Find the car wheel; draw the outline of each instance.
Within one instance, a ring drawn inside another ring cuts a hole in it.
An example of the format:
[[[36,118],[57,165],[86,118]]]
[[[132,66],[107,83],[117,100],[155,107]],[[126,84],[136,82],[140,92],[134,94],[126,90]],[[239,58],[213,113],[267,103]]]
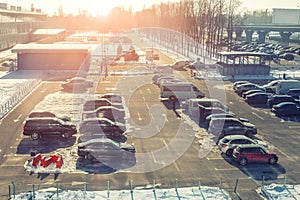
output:
[[[61,136],[63,139],[67,139],[70,138],[71,135],[70,134],[66,132],[67,133],[62,133]]]
[[[241,158],[239,162],[240,165],[244,166],[248,164],[248,160],[245,158]]]
[[[269,158],[269,159],[268,163],[272,165],[277,163],[278,159],[276,157],[273,157]]]
[[[230,155],[231,157],[233,153],[233,149],[229,149],[226,151],[226,155],[230,157]]]
[[[250,138],[253,137],[253,132],[251,131],[247,131],[245,135]]]
[[[36,132],[32,132],[34,133],[31,133],[31,136],[32,140],[38,140],[40,138],[40,134]]]

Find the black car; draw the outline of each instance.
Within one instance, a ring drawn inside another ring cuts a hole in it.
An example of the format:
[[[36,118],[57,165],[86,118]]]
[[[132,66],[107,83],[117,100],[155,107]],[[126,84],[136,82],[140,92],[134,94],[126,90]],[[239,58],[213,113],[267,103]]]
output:
[[[242,97],[245,99],[247,95],[254,94],[254,93],[265,92],[263,90],[259,89],[255,89],[253,90],[249,90],[245,92],[242,93]]]
[[[81,157],[85,159],[91,160],[95,160],[102,163],[107,165],[113,167],[117,165],[121,162],[123,161],[127,162],[134,161],[135,159],[135,149],[133,145],[125,143],[120,143],[110,139],[106,138],[95,138],[89,140],[83,141],[79,140],[77,154]]]
[[[261,92],[259,93],[254,93],[246,96],[245,101],[249,104],[266,104],[269,98],[272,94],[270,93]]]
[[[289,89],[286,94],[293,97],[295,99],[299,99],[300,95],[300,88],[296,88],[292,89]]]
[[[40,110],[41,111],[34,111],[30,113],[28,117],[31,118],[39,118],[50,117],[59,118],[63,120],[64,121],[71,121],[71,118],[67,116],[59,116],[52,112],[48,111],[44,111]]]
[[[86,111],[82,113],[82,119],[91,118],[109,118],[110,120],[117,121],[124,120],[126,114],[124,109],[115,107],[113,106],[101,106],[94,110],[90,111]]]
[[[270,108],[271,107],[275,105],[283,102],[287,102],[300,103],[300,101],[299,100],[295,100],[292,96],[286,95],[272,95],[267,102],[267,104]]]
[[[210,122],[208,130],[208,132],[214,134],[218,134],[218,138],[220,139],[228,135],[245,135],[249,137],[251,137],[256,134],[257,134],[257,128],[252,124],[248,122],[243,122],[236,118],[213,118]]]
[[[79,90],[85,90],[89,88],[93,87],[93,81],[85,79],[86,78],[80,77],[74,77],[70,79],[66,79],[68,80],[66,82],[62,84],[62,89],[65,90],[72,90],[74,89]]]
[[[108,100],[114,104],[117,103],[125,103],[123,102],[123,98],[120,94],[114,93],[104,93],[106,94],[102,94],[101,97],[102,98],[108,99]]]
[[[48,118],[44,117],[46,118],[28,118],[25,122],[23,129],[23,134],[26,135],[30,135],[33,140],[37,140],[42,137],[45,136],[54,135],[58,135],[62,137],[63,138],[68,138],[77,133],[77,129],[75,124],[73,123],[64,121],[58,118]]]
[[[105,118],[89,118],[82,121],[79,126],[79,133],[82,134],[104,134],[106,135],[119,137],[120,136],[126,131],[126,124],[115,122],[109,119]]]
[[[99,107],[106,106],[112,106],[123,109],[123,105],[122,103],[112,102],[107,98],[98,98],[100,99],[88,100],[86,101],[83,106],[83,111],[90,111],[95,110]]]
[[[272,111],[273,112],[278,116],[289,116],[300,115],[300,106],[298,104],[291,102],[284,102],[273,106]]]
[[[215,118],[236,118],[236,114],[235,116],[235,114],[230,112],[231,113],[219,113],[208,115],[206,118],[205,124],[208,126],[211,120]],[[238,119],[243,122],[249,122],[249,120],[244,118],[237,118]]]

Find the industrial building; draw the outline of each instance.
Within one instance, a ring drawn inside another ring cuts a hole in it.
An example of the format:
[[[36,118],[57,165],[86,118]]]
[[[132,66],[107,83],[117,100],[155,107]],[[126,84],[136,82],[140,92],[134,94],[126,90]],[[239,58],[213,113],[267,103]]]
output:
[[[61,74],[64,71],[80,71],[84,72],[88,71],[90,64],[90,57],[91,49],[89,45],[75,44],[18,44],[11,49],[12,53],[17,53],[17,70],[33,70],[56,71]]]

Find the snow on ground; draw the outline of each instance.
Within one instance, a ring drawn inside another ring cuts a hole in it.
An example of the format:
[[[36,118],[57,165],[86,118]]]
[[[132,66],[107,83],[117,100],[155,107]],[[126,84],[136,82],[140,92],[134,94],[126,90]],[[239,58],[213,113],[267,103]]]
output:
[[[74,200],[79,199],[132,199],[130,195],[133,195],[134,199],[185,199],[230,199],[229,195],[225,191],[218,188],[202,186],[200,191],[198,187],[178,188],[177,193],[175,189],[155,189],[155,194],[153,190],[140,190],[134,189],[132,194],[130,190],[121,190],[119,191],[113,190],[108,193],[108,191],[59,191],[59,195],[56,194],[57,188],[49,188],[45,190],[36,191],[36,199],[61,199],[65,200],[70,199]],[[73,119],[80,119],[80,105],[85,96],[70,94],[54,94],[46,97],[44,101],[37,105],[35,109],[47,109],[61,115],[69,115],[73,116]],[[64,155],[64,162],[68,164],[59,169],[52,165],[47,169],[41,169],[39,168],[33,169],[29,162],[25,162],[24,166],[26,170],[38,173],[49,172],[53,173],[76,172],[80,172],[84,173],[85,172],[77,168],[77,147],[75,143],[72,147],[64,148],[60,148],[52,152],[54,155]],[[263,191],[266,195],[265,199],[300,199],[300,185],[282,185],[272,184],[268,186],[264,186]],[[1,88],[5,88],[1,94],[1,100],[7,98],[11,97],[10,91],[17,91],[19,84],[14,81],[5,80],[1,80],[0,84],[3,83]],[[300,77],[300,70],[296,67],[288,69],[290,71],[282,71],[285,69],[277,68],[271,71],[272,77],[279,78],[284,73],[291,77]],[[217,72],[211,70],[203,73],[199,74],[200,78],[217,78]],[[32,192],[27,193],[18,194],[15,199],[25,200],[32,199]],[[177,53],[173,53],[174,60],[185,59],[186,57],[182,56],[179,58]],[[195,59],[200,56],[190,54],[190,57]],[[1,77],[7,74],[7,72],[2,72],[0,76]],[[235,77],[236,79],[240,78],[242,79],[249,78],[251,77]],[[193,121],[187,121],[188,124],[192,125]],[[207,62],[213,62],[213,60],[207,60]],[[169,49],[166,53],[171,54]],[[67,101],[71,102],[68,104],[64,103]],[[262,79],[263,77],[256,77]],[[160,48],[163,51],[164,53],[164,49]],[[97,49],[99,53],[101,51]]]
[[[214,187],[200,186],[202,187],[190,187],[173,189],[152,189],[144,190],[146,189],[138,190],[135,189],[131,190],[120,190],[100,191],[59,191],[57,196],[57,188],[50,188],[45,191],[35,191],[35,199],[61,200],[80,200],[87,199],[85,200],[95,199],[99,200],[104,199],[119,200],[146,199],[144,200],[157,199],[173,200],[184,199],[194,199],[217,200],[227,200],[231,199],[227,192],[221,189]],[[17,200],[27,200],[32,199],[32,192],[19,194],[13,199]]]
[[[268,185],[263,187],[263,188],[264,189],[260,188],[261,192],[265,195],[265,199],[280,200],[295,200],[300,199],[300,185],[292,185],[274,184],[275,183]]]

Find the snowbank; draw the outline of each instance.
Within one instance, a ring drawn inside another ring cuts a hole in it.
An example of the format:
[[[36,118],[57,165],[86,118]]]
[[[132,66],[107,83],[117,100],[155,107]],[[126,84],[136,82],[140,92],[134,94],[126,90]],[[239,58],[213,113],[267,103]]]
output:
[[[261,190],[262,193],[266,199],[279,200],[291,200],[300,199],[300,185],[293,185],[275,184],[274,183],[267,186],[264,186]]]
[[[223,200],[227,200],[231,199],[227,192],[219,188],[213,187],[201,186],[203,187],[191,187],[174,189],[164,189],[134,190],[122,190],[100,191],[60,191],[55,188],[50,188],[46,190],[36,191],[35,194],[35,199],[61,200],[78,200],[87,199],[85,200],[96,199],[128,200],[137,199],[162,199],[167,200],[190,199],[194,199],[217,200],[215,199]],[[32,199],[32,192],[16,195],[15,200],[27,200]]]

